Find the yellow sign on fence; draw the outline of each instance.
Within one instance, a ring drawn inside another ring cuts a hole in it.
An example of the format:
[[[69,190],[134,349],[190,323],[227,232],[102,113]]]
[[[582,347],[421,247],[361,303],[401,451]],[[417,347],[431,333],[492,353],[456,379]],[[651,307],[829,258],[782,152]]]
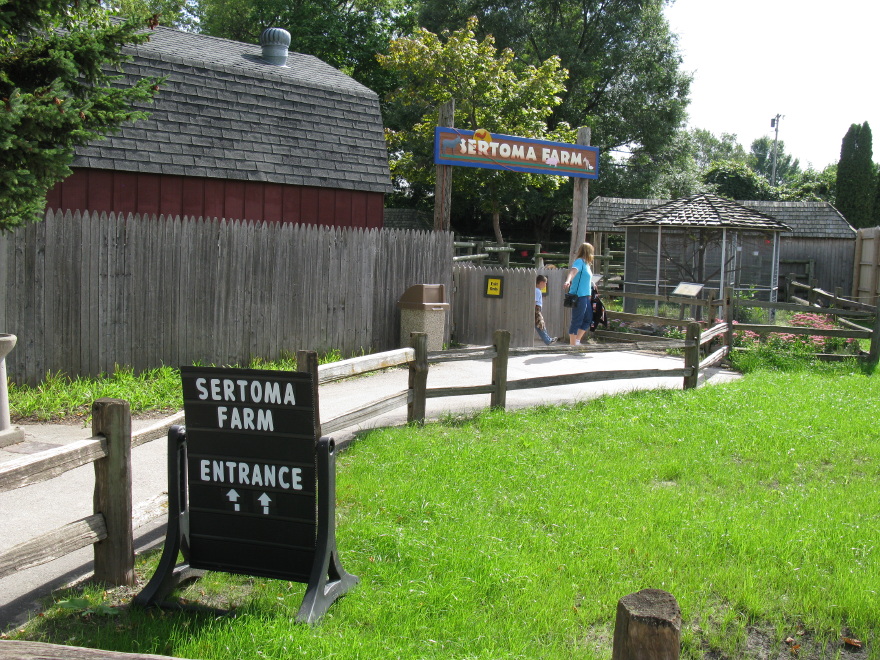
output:
[[[503,298],[503,284],[504,278],[501,276],[495,276],[487,275],[485,279],[485,289],[484,296],[490,298]]]

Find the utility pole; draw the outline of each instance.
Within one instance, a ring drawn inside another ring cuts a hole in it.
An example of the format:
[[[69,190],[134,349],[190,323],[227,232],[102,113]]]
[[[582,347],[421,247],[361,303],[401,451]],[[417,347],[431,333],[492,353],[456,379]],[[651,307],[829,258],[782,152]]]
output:
[[[771,128],[775,128],[775,135],[772,154],[772,162],[771,185],[776,186],[777,151],[777,147],[779,130],[779,123],[782,115],[778,114],[773,118],[771,120]]]

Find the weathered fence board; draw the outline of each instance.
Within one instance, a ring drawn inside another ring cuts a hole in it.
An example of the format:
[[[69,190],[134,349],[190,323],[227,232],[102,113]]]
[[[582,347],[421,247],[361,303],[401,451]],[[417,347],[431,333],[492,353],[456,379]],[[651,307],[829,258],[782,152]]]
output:
[[[864,303],[877,305],[880,298],[880,227],[858,229],[855,250],[852,297]]]
[[[135,653],[127,653],[80,647],[59,645],[40,642],[8,640],[0,640],[0,659],[7,660],[186,660],[162,655]]]
[[[567,336],[569,313],[562,305],[563,293],[562,285],[565,280],[566,272],[559,269],[545,269],[486,267],[476,267],[469,265],[456,265],[454,269],[455,292],[452,312],[455,323],[453,337],[458,343],[484,345],[492,343],[494,332],[499,328],[511,331],[511,347],[532,346],[537,336],[534,325],[534,300],[536,276],[540,273],[548,278],[547,293],[544,297],[542,310],[548,333],[553,336]],[[503,297],[485,297],[486,276],[503,277]]]
[[[69,470],[86,464],[107,456],[106,440],[101,437],[92,437],[19,458],[5,461],[0,466],[0,492],[16,489],[53,478]]]
[[[14,382],[36,384],[50,371],[85,377],[112,372],[118,364],[140,371],[166,364],[247,364],[253,357],[276,359],[306,344],[321,352],[337,348],[343,355],[391,349],[400,345],[398,299],[410,285],[437,282],[452,291],[452,237],[451,233],[401,230],[372,230],[206,219],[48,213],[45,221],[29,225],[0,237],[0,279],[13,286],[0,287],[0,331],[18,335],[18,346],[7,358],[7,372]]]
[[[43,534],[0,554],[0,579],[18,571],[41,565],[107,538],[107,531],[103,514],[97,513]]]

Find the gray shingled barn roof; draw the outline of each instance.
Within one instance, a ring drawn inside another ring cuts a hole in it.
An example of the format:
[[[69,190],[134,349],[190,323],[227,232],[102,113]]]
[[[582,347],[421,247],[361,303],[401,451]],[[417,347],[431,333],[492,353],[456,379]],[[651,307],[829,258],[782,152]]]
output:
[[[857,232],[845,219],[839,211],[827,202],[809,201],[782,202],[764,201],[741,201],[740,204],[768,214],[789,225],[793,231],[793,235],[802,238],[838,238],[855,240]]]
[[[126,77],[168,76],[153,104],[148,106],[150,118],[122,128],[119,133],[77,150],[73,166],[92,168],[244,180],[377,192],[390,192],[390,176],[378,97],[374,92],[314,56],[291,53],[284,68],[262,61],[260,46],[158,27],[146,44],[125,49],[135,57],[125,68]]]
[[[738,201],[742,205],[757,210],[770,216],[790,227],[792,231],[790,236],[800,238],[824,238],[855,239],[856,231],[831,204],[824,202],[806,201],[784,202],[756,201]],[[590,230],[601,232],[621,232],[621,227],[613,225],[615,221],[641,211],[667,203],[670,200],[646,199],[632,199],[597,197],[590,203],[588,219]]]
[[[633,213],[614,222],[614,226],[649,226],[682,227],[726,228],[766,231],[790,231],[789,227],[767,215],[716,195],[700,194],[671,201],[661,205]]]

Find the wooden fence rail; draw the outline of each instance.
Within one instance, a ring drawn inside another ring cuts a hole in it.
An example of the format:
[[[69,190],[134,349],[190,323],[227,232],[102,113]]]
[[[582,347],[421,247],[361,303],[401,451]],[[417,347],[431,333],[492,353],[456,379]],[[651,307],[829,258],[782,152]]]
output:
[[[93,514],[18,545],[0,554],[0,579],[16,571],[40,565],[90,545],[95,544],[95,578],[110,584],[131,584],[133,579],[132,531],[134,525],[156,517],[162,513],[164,499],[158,498],[133,508],[131,501],[130,449],[163,436],[171,425],[183,422],[183,413],[178,413],[132,434],[128,402],[116,399],[98,399],[93,406],[93,437],[0,464],[0,493],[42,482],[89,463],[94,463],[96,472]]]
[[[378,353],[318,366],[316,351],[298,352],[299,369],[313,374],[316,408],[321,384],[406,364],[409,370],[408,388],[322,422],[318,411],[315,420],[317,436],[357,425],[406,405],[408,422],[425,423],[426,399],[489,393],[491,407],[505,409],[507,391],[626,379],[666,377],[682,377],[684,389],[697,387],[699,372],[722,361],[732,351],[734,306],[755,301],[737,301],[728,288],[723,299],[714,304],[721,306],[725,320],[705,329],[706,323],[687,322],[685,340],[666,339],[630,333],[596,331],[597,336],[627,341],[627,349],[683,350],[683,368],[597,371],[511,380],[507,379],[509,356],[565,352],[587,353],[620,350],[621,344],[510,348],[511,332],[496,329],[491,346],[428,353],[426,333],[411,333],[411,347]],[[96,401],[93,409],[94,437],[0,465],[0,492],[44,481],[92,461],[96,464],[95,514],[0,553],[0,578],[16,570],[40,564],[91,544],[95,544],[95,576],[110,584],[130,584],[133,577],[130,447],[164,435],[171,424],[183,422],[183,413],[132,435],[127,402],[107,399]],[[490,384],[435,388],[426,387],[430,365],[440,362],[491,358]],[[874,314],[873,330],[829,330],[771,325],[739,324],[736,328],[761,333],[784,333],[870,339],[870,351],[866,359],[876,363],[880,354],[880,314]],[[812,312],[836,315],[843,310],[805,307]],[[723,344],[701,359],[719,339]],[[847,314],[863,314],[862,310],[848,310]],[[671,319],[653,317],[660,324]]]

